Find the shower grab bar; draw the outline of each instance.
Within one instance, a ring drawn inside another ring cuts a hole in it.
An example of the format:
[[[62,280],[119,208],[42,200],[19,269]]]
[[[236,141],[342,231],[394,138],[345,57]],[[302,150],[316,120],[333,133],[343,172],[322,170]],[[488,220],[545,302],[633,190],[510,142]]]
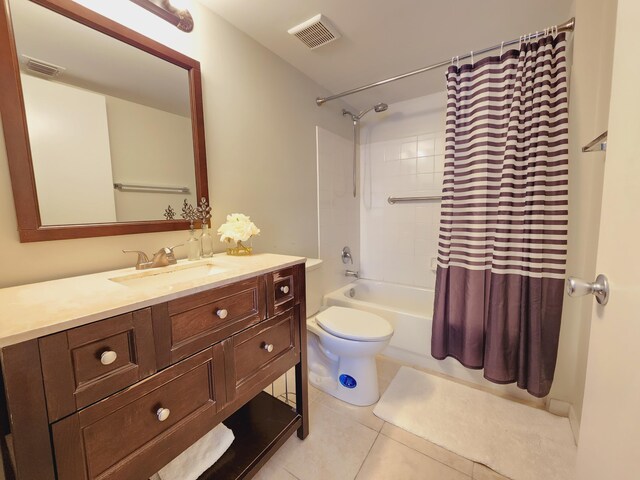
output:
[[[394,197],[390,196],[387,200],[389,204],[402,203],[414,202],[429,201],[439,201],[443,198],[440,196],[422,196],[400,197]]]
[[[135,191],[138,192],[161,193],[180,193],[189,194],[190,192],[189,187],[183,186],[161,186],[145,185],[135,184],[113,183],[114,188],[122,192],[131,192]]]
[[[606,151],[607,145],[608,131],[605,132],[590,142],[582,148],[582,152],[589,152]]]

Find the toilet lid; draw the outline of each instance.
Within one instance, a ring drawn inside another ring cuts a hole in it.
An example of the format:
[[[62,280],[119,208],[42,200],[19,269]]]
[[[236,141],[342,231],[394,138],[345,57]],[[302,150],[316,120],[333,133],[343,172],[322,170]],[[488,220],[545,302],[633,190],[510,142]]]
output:
[[[387,321],[378,315],[351,308],[332,306],[316,315],[317,324],[324,330],[338,337],[346,339],[364,341],[381,341],[390,338],[393,334],[393,329]]]

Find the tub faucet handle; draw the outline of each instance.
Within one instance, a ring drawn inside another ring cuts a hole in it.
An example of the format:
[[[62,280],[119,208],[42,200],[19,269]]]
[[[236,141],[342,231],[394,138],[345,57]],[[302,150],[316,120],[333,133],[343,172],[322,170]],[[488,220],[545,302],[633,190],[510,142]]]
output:
[[[347,264],[348,263],[353,264],[353,260],[350,248],[349,246],[346,246],[342,248],[341,256],[343,264]]]
[[[358,279],[359,279],[359,273],[358,271],[348,270],[349,269],[345,270],[345,276],[348,277],[350,276],[355,278]]]

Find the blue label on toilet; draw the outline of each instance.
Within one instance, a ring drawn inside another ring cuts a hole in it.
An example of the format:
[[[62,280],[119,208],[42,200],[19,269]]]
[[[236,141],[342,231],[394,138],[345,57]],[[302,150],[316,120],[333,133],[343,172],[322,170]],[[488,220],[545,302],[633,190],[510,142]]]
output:
[[[339,378],[340,383],[345,387],[351,389],[356,387],[357,383],[355,379],[349,375],[345,374],[341,374]]]

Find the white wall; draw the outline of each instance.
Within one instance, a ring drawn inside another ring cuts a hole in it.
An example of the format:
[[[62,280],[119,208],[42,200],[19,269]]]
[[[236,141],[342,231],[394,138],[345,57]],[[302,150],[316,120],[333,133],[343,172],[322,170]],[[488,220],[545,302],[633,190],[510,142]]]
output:
[[[317,139],[319,235],[319,256],[322,260],[323,293],[327,293],[350,283],[354,278],[345,276],[345,269],[358,271],[361,265],[360,244],[360,222],[359,218],[360,192],[353,198],[353,142],[319,127],[317,127]],[[340,254],[344,246],[349,246],[352,252],[353,264],[343,264]]]
[[[187,186],[190,190],[190,194],[181,194],[129,192],[114,191],[117,221],[130,221],[157,219],[164,220],[163,214],[169,203],[179,214],[184,198],[193,205],[197,204],[195,185],[195,173],[191,122],[189,118],[107,95],[106,99],[113,178],[114,182],[123,183],[168,186]]]
[[[332,102],[319,109],[315,104],[314,97],[328,93],[307,77],[197,2],[193,2],[194,32],[187,34],[128,1],[82,0],[128,26],[199,60],[203,74],[204,110],[210,193],[213,205],[213,226],[221,224],[228,213],[239,211],[250,215],[263,232],[253,243],[255,250],[315,256],[318,250],[318,236],[315,126],[319,125],[350,139],[351,133],[349,122],[344,122],[340,111],[344,104]],[[0,287],[129,266],[133,259],[120,253],[122,248],[133,248],[153,252],[163,246],[184,242],[189,234],[185,231],[31,243],[22,245],[19,241],[3,136],[0,136],[0,246],[4,258],[0,276]],[[186,251],[178,249],[177,254],[186,257]]]
[[[95,93],[29,75],[21,74],[28,127],[30,133],[34,175],[39,195],[40,214],[44,225],[60,225],[77,223],[116,222],[116,215],[111,170],[111,161],[105,97]]]
[[[435,274],[431,267],[431,259],[436,259],[440,201],[432,201],[390,205],[387,200],[389,196],[437,196],[441,195],[442,175],[444,160],[444,122],[446,95],[443,92],[391,105],[386,113],[369,117],[363,127],[361,138],[362,197],[360,214],[361,228],[362,276],[369,279],[433,288],[435,284]]]

